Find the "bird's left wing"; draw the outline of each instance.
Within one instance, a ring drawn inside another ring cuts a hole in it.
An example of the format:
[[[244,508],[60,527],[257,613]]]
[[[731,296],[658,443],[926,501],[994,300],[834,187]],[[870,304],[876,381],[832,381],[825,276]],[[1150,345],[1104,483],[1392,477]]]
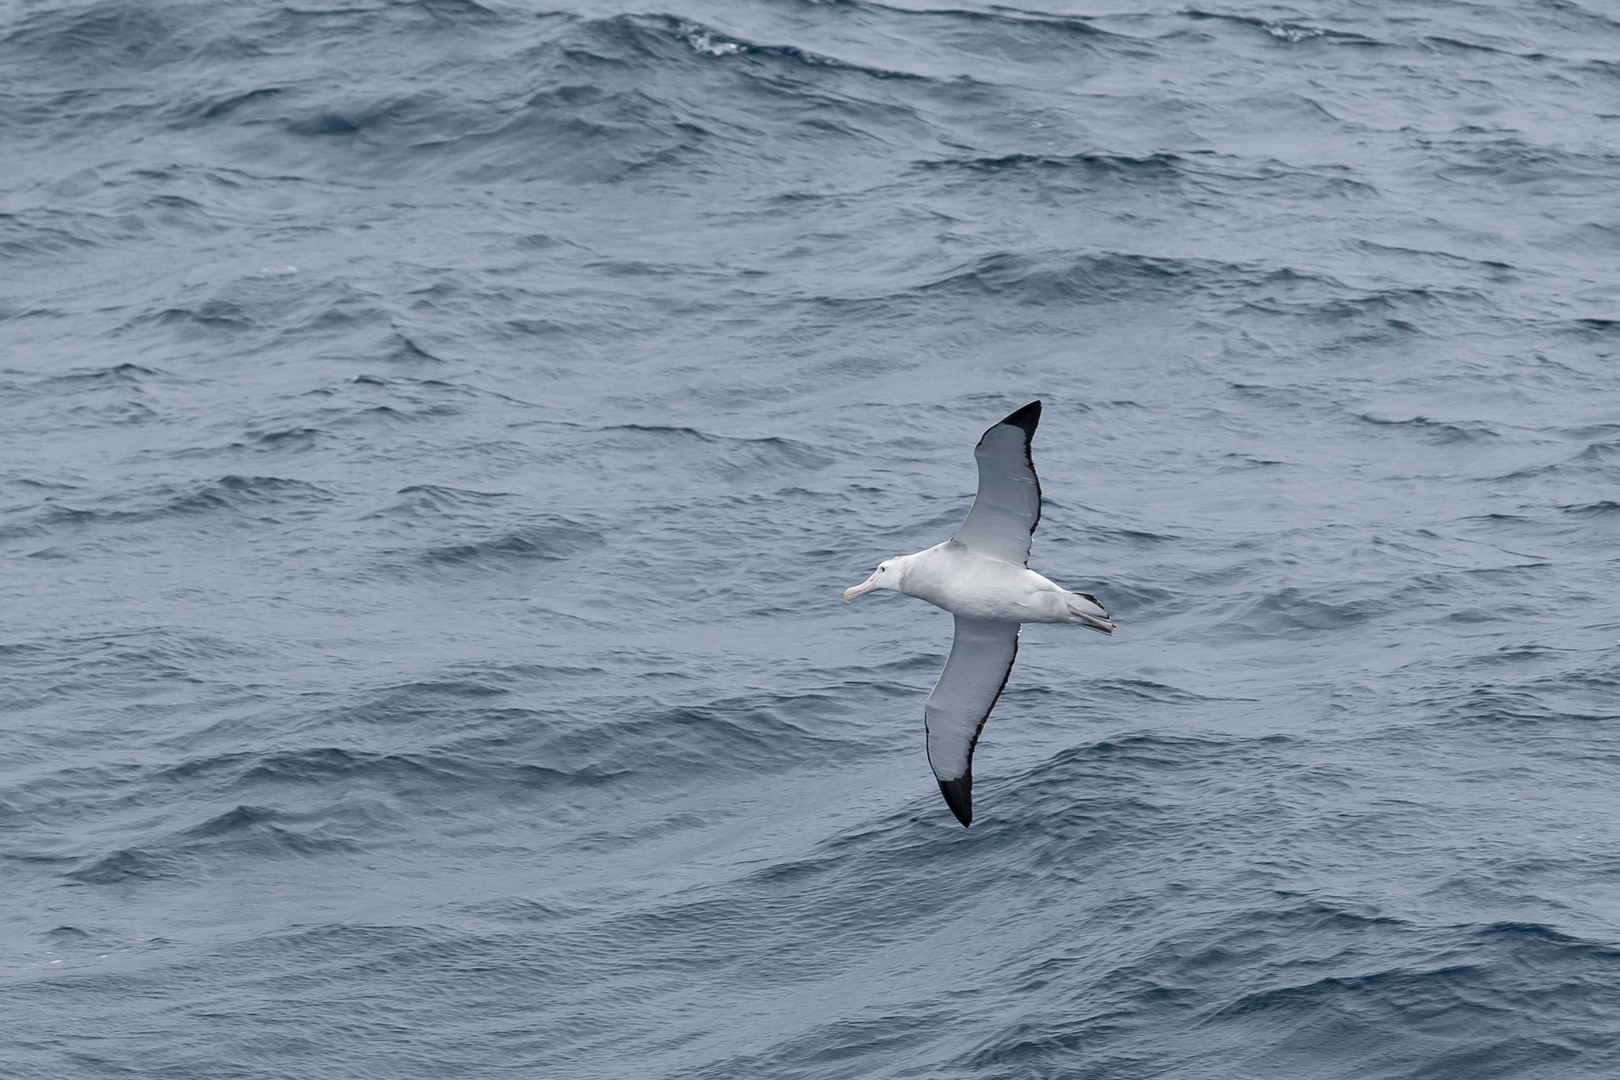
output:
[[[1041,494],[1031,455],[1031,442],[1041,415],[1041,401],[1029,403],[986,431],[974,450],[978,469],[978,487],[973,507],[953,538],[973,551],[1020,565],[1027,565],[1032,535],[1040,519]]]
[[[965,827],[972,820],[972,755],[978,737],[1007,680],[1016,655],[1020,623],[956,617],[954,642],[944,669],[925,706],[928,758],[950,809]]]

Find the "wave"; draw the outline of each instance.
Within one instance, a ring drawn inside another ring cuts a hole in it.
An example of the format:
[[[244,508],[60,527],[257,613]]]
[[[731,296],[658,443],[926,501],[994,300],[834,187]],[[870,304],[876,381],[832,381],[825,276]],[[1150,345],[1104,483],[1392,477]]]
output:
[[[1186,11],[1186,17],[1195,21],[1212,21],[1263,33],[1270,39],[1286,46],[1312,42],[1335,46],[1368,47],[1384,47],[1390,44],[1356,32],[1308,25],[1296,22],[1273,21],[1258,17],[1206,11],[1194,8]]]
[[[688,427],[636,424],[600,428],[593,440],[598,452],[605,457],[613,456],[626,461],[643,460],[653,454],[678,453],[689,463],[687,467],[721,479],[779,475],[788,470],[818,471],[829,466],[834,459],[826,451],[800,440],[779,436],[747,437],[717,435]]]
[[[107,389],[116,387],[122,389],[143,386],[149,379],[159,377],[162,373],[157,370],[132,363],[126,362],[108,367],[75,371],[48,377],[44,382],[54,390],[69,392],[85,389]]]
[[[1003,6],[988,9],[907,7],[870,0],[838,0],[838,6],[856,13],[878,13],[894,20],[897,28],[913,28],[922,23],[941,23],[955,30],[962,27],[993,28],[998,31],[1015,31],[1012,41],[1020,45],[1028,44],[1031,39],[1026,33],[1032,31],[1047,35],[1057,43],[1072,46],[1076,39],[1113,39],[1122,37],[1096,25],[1093,17],[1067,15]],[[1120,38],[1126,43],[1135,44],[1130,38]]]
[[[179,59],[185,55],[185,23],[179,11],[117,0],[109,0],[82,8],[47,8],[30,13],[0,39],[0,49],[40,59],[48,58],[56,64],[85,69],[130,67],[143,70]]]
[[[595,184],[735,158],[738,137],[764,124],[779,129],[778,138],[869,137],[869,129],[919,125],[916,107],[870,86],[898,82],[929,83],[922,75],[870,67],[792,45],[761,45],[675,15],[549,16],[536,19],[478,6],[406,3],[321,12],[284,9],[266,20],[220,17],[199,24],[172,11],[108,3],[89,13],[45,12],[0,42],[34,63],[55,50],[69,66],[191,62],[239,65],[244,53],[286,50],[302,39],[327,51],[336,43],[391,32],[431,50],[434,42],[456,40],[468,52],[454,80],[440,77],[439,66],[405,80],[391,74],[310,81],[264,71],[258,83],[221,88],[211,80],[185,84],[179,100],[136,99],[108,89],[100,117],[81,116],[89,128],[128,123],[131,111],[148,113],[152,124],[176,131],[230,130],[241,135],[240,165],[267,158],[266,141],[282,143],[279,166],[330,173],[336,161],[374,180],[407,172],[447,174],[476,184],[511,178]],[[476,99],[461,92],[469,66],[499,91]],[[20,237],[24,250],[50,244],[48,235]],[[235,79],[256,79],[250,67]]]
[[[459,520],[467,515],[487,512],[490,508],[504,506],[514,495],[504,492],[485,492],[428,484],[416,484],[399,489],[397,494],[403,497],[393,505],[368,515],[373,518],[401,517],[406,519],[425,518],[449,520]]]
[[[123,885],[190,876],[206,860],[258,859],[290,856],[311,857],[355,852],[361,845],[349,835],[359,824],[371,833],[390,818],[373,807],[360,809],[350,806],[339,810],[300,814],[263,807],[241,805],[143,847],[124,848],[91,859],[61,876],[83,885]]]
[[[161,510],[152,512],[150,516],[208,513],[224,510],[241,510],[266,507],[287,507],[313,503],[320,504],[332,501],[334,495],[329,491],[306,481],[270,476],[246,476],[228,475],[218,480],[205,483],[188,493],[176,497]]]
[[[102,502],[126,505],[136,501],[136,509],[75,507],[59,504],[54,495],[29,519],[6,527],[1,536],[42,536],[68,528],[84,528],[119,524],[159,522],[169,519],[230,513],[262,515],[268,511],[287,516],[308,516],[336,498],[331,491],[305,481],[281,477],[228,475],[178,492],[170,485],[161,485],[134,498],[103,497]]]
[[[1602,517],[1620,513],[1620,502],[1613,500],[1605,499],[1587,503],[1562,505],[1558,508],[1565,513],[1585,517]]]
[[[763,694],[759,698],[655,709],[642,716],[624,716],[586,726],[568,727],[553,725],[538,752],[568,772],[586,769],[635,774],[651,782],[677,782],[694,775],[738,772],[767,775],[793,768],[803,761],[846,755],[863,744],[861,739],[828,723],[847,714],[847,705],[824,694],[791,695]]]
[[[81,215],[69,216],[57,213],[35,212],[31,213],[0,213],[0,254],[9,259],[49,258],[66,254],[75,250],[93,247],[107,238],[99,227],[103,222]],[[5,318],[17,318],[17,313],[6,312]]]
[[[1115,252],[1089,254],[997,252],[977,258],[938,277],[887,294],[856,298],[821,296],[813,302],[842,309],[907,303],[972,300],[1062,311],[1086,304],[1146,305],[1187,302],[1206,307],[1229,304],[1228,316],[1249,312],[1297,317],[1332,329],[1346,322],[1374,321],[1377,329],[1413,332],[1415,328],[1395,316],[1413,313],[1433,305],[1479,307],[1484,297],[1467,288],[1414,288],[1359,290],[1324,275],[1259,265]]]
[[[912,167],[925,171],[961,171],[996,174],[1029,171],[1068,173],[1072,172],[1123,178],[1136,182],[1180,178],[1184,176],[1184,157],[1171,153],[1157,153],[1136,157],[1095,153],[1056,155],[1016,153],[993,157],[945,158],[916,161]]]
[[[531,525],[485,539],[429,549],[422,557],[425,562],[445,566],[492,566],[516,562],[561,560],[601,545],[605,540],[601,533],[579,523],[565,519],[554,519],[548,523]]]
[[[1115,253],[1081,256],[1059,266],[1012,252],[979,257],[973,264],[914,289],[915,295],[945,294],[997,297],[1028,305],[1058,304],[1085,301],[1137,300],[1156,298],[1195,288],[1199,279],[1224,272],[1218,265],[1200,261]]]
[[[156,770],[141,769],[102,779],[119,798],[149,787],[187,792],[187,799],[229,799],[276,814],[291,788],[410,803],[454,792],[481,805],[523,792],[535,795],[622,782],[663,788],[688,786],[696,776],[765,776],[797,768],[808,760],[847,758],[869,745],[870,736],[843,698],[823,692],[796,694],[767,693],[686,705],[625,701],[605,705],[578,697],[601,673],[546,669],[545,675],[565,703],[534,709],[509,698],[517,684],[529,688],[539,673],[525,673],[521,685],[489,674],[402,685],[374,693],[367,700],[324,710],[307,717],[296,731],[304,747],[277,746],[197,755]],[[428,743],[411,750],[363,749],[323,742],[344,733],[421,731]]]
[[[1415,287],[1360,290],[1321,276],[1283,270],[1268,273],[1254,293],[1240,301],[1242,308],[1266,315],[1296,316],[1315,323],[1328,324],[1370,319],[1376,320],[1380,329],[1412,333],[1417,329],[1409,320],[1430,309],[1440,307],[1489,308],[1483,293],[1470,288]]]
[[[1414,433],[1426,441],[1439,445],[1452,445],[1476,443],[1500,438],[1499,433],[1482,421],[1440,421],[1419,415],[1408,419],[1387,419],[1368,414],[1360,414],[1355,418],[1363,422],[1378,427],[1400,429]]]
[[[1250,602],[1238,613],[1218,624],[1215,631],[1224,635],[1237,634],[1244,636],[1292,636],[1300,633],[1345,630],[1369,621],[1388,609],[1388,602],[1375,600],[1333,600],[1320,593],[1311,593],[1296,587],[1288,587],[1270,592]]]
[[[72,880],[84,885],[112,885],[156,880],[180,874],[179,861],[171,856],[135,848],[126,848],[92,859],[84,865],[63,875]]]

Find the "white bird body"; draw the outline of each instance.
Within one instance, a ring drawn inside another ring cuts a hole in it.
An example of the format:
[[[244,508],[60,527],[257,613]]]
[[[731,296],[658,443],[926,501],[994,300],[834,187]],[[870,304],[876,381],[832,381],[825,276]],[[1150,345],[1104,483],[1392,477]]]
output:
[[[950,810],[965,827],[972,821],[972,758],[977,739],[1011,672],[1023,622],[1078,624],[1111,636],[1116,627],[1096,597],[1066,590],[1026,567],[1032,535],[1040,520],[1041,494],[1031,455],[1031,442],[1040,417],[1041,403],[1035,400],[987,430],[974,450],[980,480],[973,507],[953,539],[917,553],[884,560],[866,581],[845,591],[846,601],[881,588],[926,600],[955,615],[955,638],[946,665],[924,708],[929,760]]]
[[[959,541],[951,540],[917,553],[891,560],[899,565],[899,592],[922,599],[953,614],[976,619],[1023,623],[1068,623],[1094,626],[1109,619],[1106,611],[1091,596],[1067,591],[1043,576],[1023,566],[975,552]]]

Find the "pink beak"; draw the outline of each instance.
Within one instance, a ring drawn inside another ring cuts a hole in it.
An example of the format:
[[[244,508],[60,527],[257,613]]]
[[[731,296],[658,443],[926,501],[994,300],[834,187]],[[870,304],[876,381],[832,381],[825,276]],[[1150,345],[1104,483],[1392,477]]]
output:
[[[855,598],[876,589],[878,573],[876,571],[864,582],[848,589],[843,594],[846,602],[851,601]]]

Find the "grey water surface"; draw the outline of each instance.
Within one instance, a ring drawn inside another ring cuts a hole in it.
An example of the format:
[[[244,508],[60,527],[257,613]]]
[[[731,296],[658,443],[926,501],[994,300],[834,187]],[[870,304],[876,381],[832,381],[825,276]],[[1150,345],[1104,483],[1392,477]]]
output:
[[[387,1078],[1613,1078],[1620,1071],[1620,9],[1596,1],[1000,4],[694,0],[648,7],[460,0],[4,0],[0,28],[0,1074],[6,1077]],[[924,757],[921,707],[950,643],[949,616],[893,593],[840,601],[882,559],[948,538],[972,498],[972,444],[987,425],[1036,396],[1046,403],[1035,451],[1047,499],[1031,565],[1110,607],[1118,636],[1034,626],[976,753],[975,825],[959,827]]]

